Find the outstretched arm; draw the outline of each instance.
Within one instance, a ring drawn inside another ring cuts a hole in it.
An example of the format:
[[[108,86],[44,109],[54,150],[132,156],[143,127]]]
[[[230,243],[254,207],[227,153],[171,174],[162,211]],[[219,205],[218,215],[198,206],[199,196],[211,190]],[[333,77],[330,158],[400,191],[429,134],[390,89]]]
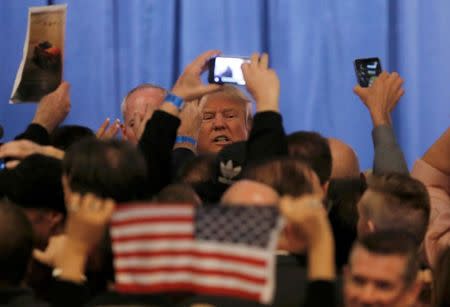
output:
[[[391,113],[404,93],[402,86],[403,80],[396,72],[392,73],[382,72],[371,87],[365,88],[358,85],[354,87],[354,91],[359,97],[369,111],[372,119],[373,127],[372,135],[375,154],[374,159],[373,170],[374,174],[381,174],[389,172],[396,172],[404,174],[409,174],[406,162],[402,151],[396,140],[392,125]]]

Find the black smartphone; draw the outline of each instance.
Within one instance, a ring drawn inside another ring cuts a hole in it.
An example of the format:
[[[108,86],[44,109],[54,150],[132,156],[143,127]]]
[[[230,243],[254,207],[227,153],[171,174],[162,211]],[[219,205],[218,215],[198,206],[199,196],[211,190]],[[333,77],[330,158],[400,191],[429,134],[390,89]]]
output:
[[[0,171],[4,170],[6,168],[6,164],[4,160],[5,159],[0,159]]]
[[[382,71],[381,63],[379,58],[365,58],[361,59],[356,59],[354,62],[354,66],[357,79],[358,82],[361,87],[370,87],[377,77]]]
[[[249,58],[241,57],[222,56],[218,56],[209,60],[209,70],[208,79],[209,83],[215,83],[219,84],[228,83],[241,85],[245,85],[245,81],[242,73],[241,66],[244,62],[249,62]]]

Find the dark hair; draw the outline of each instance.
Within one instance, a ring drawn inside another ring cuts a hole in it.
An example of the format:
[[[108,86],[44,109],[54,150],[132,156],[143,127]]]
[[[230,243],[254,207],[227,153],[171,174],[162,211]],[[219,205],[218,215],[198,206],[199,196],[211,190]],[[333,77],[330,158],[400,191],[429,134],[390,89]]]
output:
[[[13,203],[23,208],[46,209],[50,209],[65,214],[66,212],[63,189],[61,182],[62,168],[60,160],[38,154],[34,154],[25,158],[16,168],[3,172],[0,182],[0,189],[4,190],[5,196]]]
[[[214,179],[215,171],[215,155],[206,154],[202,154],[193,158],[183,165],[180,170],[178,174],[178,181],[182,183],[191,184],[195,184],[203,182],[207,182]]]
[[[415,281],[419,268],[419,259],[417,250],[417,246],[413,237],[409,233],[398,231],[381,231],[379,232],[371,233],[357,240],[354,246],[361,246],[371,253],[382,255],[399,255],[407,258],[403,279],[407,287],[411,285]]]
[[[323,137],[317,132],[303,131],[298,131],[287,136],[289,156],[300,159],[311,167],[317,174],[322,185],[330,179],[332,168],[332,157],[330,148],[327,139]]]
[[[243,178],[263,183],[268,185],[275,189],[281,196],[288,195],[295,197],[301,196],[301,195],[313,192],[313,186],[311,180],[312,170],[305,164],[296,159],[290,158],[280,158],[259,163],[250,167],[244,171]]]
[[[437,260],[436,265],[433,271],[433,284],[432,305],[433,307],[450,306],[450,247],[447,247],[439,256]]]
[[[406,231],[415,237],[418,245],[423,241],[427,229],[430,212],[430,202],[428,193],[424,185],[419,181],[407,175],[396,173],[392,173],[379,176],[372,175],[367,179],[368,186],[368,190],[377,193],[381,196],[382,201],[372,201],[362,204],[362,209],[368,217],[372,219],[379,230],[395,230]]]
[[[352,246],[357,236],[357,225],[358,219],[357,204],[365,190],[366,186],[365,182],[362,178],[359,177],[355,178],[349,178],[331,179],[327,192],[327,202],[329,210],[329,214],[328,214],[334,235],[336,263],[338,269],[347,263],[349,254]]]
[[[33,233],[32,226],[23,212],[17,206],[2,201],[0,204],[0,282],[13,286],[18,286],[23,280],[27,271],[28,265],[31,258],[33,245]]]
[[[94,132],[90,128],[82,126],[76,125],[67,125],[58,127],[54,130],[50,136],[50,144],[55,147],[64,150],[68,149],[71,145],[87,137],[95,137]]]
[[[84,194],[89,192],[103,198],[111,198],[118,202],[125,202],[137,200],[142,200],[148,198],[148,186],[147,167],[144,158],[137,149],[128,143],[116,140],[111,140],[103,141],[89,138],[80,141],[72,146],[65,155],[63,162],[63,173],[67,176],[71,190],[78,193]]]
[[[156,197],[156,201],[162,203],[189,203],[193,204],[200,205],[199,201],[200,199],[193,188],[191,186],[184,184],[170,184],[161,190]]]

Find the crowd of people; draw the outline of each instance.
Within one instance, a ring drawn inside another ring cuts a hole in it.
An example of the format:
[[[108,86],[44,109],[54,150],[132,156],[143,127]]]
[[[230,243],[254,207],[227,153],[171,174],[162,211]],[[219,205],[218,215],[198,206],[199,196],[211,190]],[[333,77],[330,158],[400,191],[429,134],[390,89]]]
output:
[[[383,72],[369,88],[355,86],[354,91],[371,115],[374,152],[373,170],[361,171],[355,151],[341,140],[327,137],[313,131],[285,132],[279,107],[280,82],[276,72],[270,68],[268,55],[255,53],[242,69],[250,99],[237,87],[231,85],[205,84],[200,80],[209,59],[220,53],[214,50],[202,54],[187,66],[170,90],[151,84],[141,84],[128,93],[120,106],[124,121],[107,119],[96,132],[82,126],[61,124],[70,111],[70,86],[66,81],[39,102],[32,122],[14,140],[0,145],[0,159],[6,160],[6,169],[0,171],[0,306],[261,306],[260,302],[229,296],[225,297],[183,292],[122,293],[115,288],[115,258],[109,231],[112,217],[117,208],[136,202],[164,205],[187,203],[197,207],[220,206],[276,206],[285,222],[277,240],[273,306],[450,306],[450,128],[446,130],[416,162],[410,172],[394,134],[391,113],[404,93],[402,78],[396,73]]]

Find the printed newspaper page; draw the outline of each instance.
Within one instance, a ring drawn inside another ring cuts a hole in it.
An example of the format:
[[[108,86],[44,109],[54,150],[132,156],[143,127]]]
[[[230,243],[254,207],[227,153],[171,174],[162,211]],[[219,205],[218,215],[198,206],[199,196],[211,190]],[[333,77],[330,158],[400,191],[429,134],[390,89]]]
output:
[[[42,97],[56,89],[62,81],[65,31],[67,5],[51,5],[53,6],[33,7],[29,8],[28,15],[28,24],[27,33],[24,45],[23,58],[17,73],[10,101],[10,103],[31,102],[38,102]]]

